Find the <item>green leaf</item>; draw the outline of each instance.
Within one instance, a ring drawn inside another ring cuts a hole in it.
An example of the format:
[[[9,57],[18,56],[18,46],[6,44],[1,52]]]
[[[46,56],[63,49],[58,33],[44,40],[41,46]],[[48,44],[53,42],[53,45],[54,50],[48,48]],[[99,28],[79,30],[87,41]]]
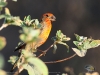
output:
[[[69,41],[71,39],[69,37],[65,37],[67,36],[65,35],[60,31],[62,30],[58,30],[56,34],[56,36],[57,40],[55,41]]]
[[[39,23],[38,19],[31,19],[31,18],[30,14],[29,16],[25,16],[24,21],[21,22],[21,27],[32,27],[34,29],[39,29],[43,26]]]
[[[87,37],[81,36],[77,35],[79,34],[74,34],[76,38],[76,40],[81,42],[86,39],[87,39]]]
[[[3,7],[7,5],[7,4],[6,0],[0,0],[0,7]]]
[[[56,34],[57,38],[60,38],[61,34],[61,30],[58,30]]]
[[[5,8],[5,14],[7,15],[11,15],[9,9],[7,8]]]
[[[25,42],[31,42],[36,41],[37,37],[39,36],[40,30],[39,29],[35,30],[33,28],[29,27],[24,27],[22,32],[24,32],[20,35],[20,39]]]
[[[31,53],[27,51],[23,50],[22,52],[24,56],[26,59],[28,65],[25,64],[24,66],[23,64],[24,68],[25,69],[28,71],[29,75],[48,75],[48,69],[44,62],[38,58],[33,56],[32,53]]]
[[[14,56],[10,56],[10,59],[7,61],[10,62],[12,64],[13,64],[17,61],[15,60],[18,60],[18,56],[12,55]]]
[[[80,50],[76,48],[72,48],[73,51],[80,57],[84,57],[86,55],[87,51],[88,50]]]
[[[92,48],[90,44],[90,41],[89,40],[85,40],[83,43],[83,49],[88,49]]]
[[[38,70],[34,65],[27,64],[23,64],[24,69],[26,69],[27,70],[29,75],[41,75],[41,74]],[[33,66],[34,66],[34,67],[33,68]]]
[[[59,44],[65,45],[67,47],[68,51],[66,52],[69,52],[69,46],[65,43],[63,42],[65,41],[69,41],[71,39],[65,35],[60,31],[62,30],[58,30],[56,34],[57,35],[51,38],[54,42],[56,44],[58,43]],[[54,46],[54,51],[56,51],[57,46],[55,45]]]
[[[100,44],[100,40],[93,40],[90,44],[91,47],[94,48],[99,46]]]
[[[79,50],[83,50],[83,46],[82,42],[74,41],[72,42],[77,46]]]
[[[38,19],[35,19],[35,24],[38,25],[39,23]]]
[[[68,51],[66,52],[69,52],[69,47],[66,43],[59,41],[58,43],[63,45],[67,47]]]
[[[1,70],[4,66],[5,62],[4,63],[4,58],[2,54],[0,54],[0,68]]]
[[[0,14],[0,19],[2,19],[6,17],[3,13],[1,16]]]
[[[32,64],[36,67],[36,71],[37,71],[42,74],[39,75],[48,75],[48,71],[47,66],[44,64],[45,63],[38,58],[32,57],[28,59],[27,58],[27,62],[31,63]],[[28,68],[28,73],[30,71]],[[33,66],[33,68],[34,68],[34,67]],[[32,72],[31,71],[31,73],[32,73]]]
[[[6,39],[5,38],[0,36],[0,50],[1,50],[5,47],[6,43]]]
[[[88,51],[86,50],[88,49],[98,47],[100,44],[100,40],[93,40],[92,38],[88,38],[83,36],[78,36],[80,35],[75,34],[77,41],[73,41],[73,43],[79,48],[77,49],[78,48],[73,48],[74,51],[82,53],[83,51],[83,55],[85,51],[84,50]],[[81,51],[78,51],[79,50]]]
[[[76,38],[77,41],[81,41],[80,36],[76,34],[74,34]]]

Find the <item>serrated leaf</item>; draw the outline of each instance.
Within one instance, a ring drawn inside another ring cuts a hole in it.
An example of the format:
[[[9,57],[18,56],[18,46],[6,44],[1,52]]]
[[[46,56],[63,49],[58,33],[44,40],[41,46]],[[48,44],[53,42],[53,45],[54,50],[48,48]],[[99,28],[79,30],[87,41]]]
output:
[[[84,39],[85,38],[87,37],[81,36],[77,35],[79,34],[74,34],[77,40],[78,41],[82,42]]]
[[[72,48],[73,51],[80,57],[84,57],[86,55],[87,51],[88,50],[80,50],[76,48]]]
[[[1,50],[5,47],[6,43],[6,39],[5,38],[0,36],[0,50]]]

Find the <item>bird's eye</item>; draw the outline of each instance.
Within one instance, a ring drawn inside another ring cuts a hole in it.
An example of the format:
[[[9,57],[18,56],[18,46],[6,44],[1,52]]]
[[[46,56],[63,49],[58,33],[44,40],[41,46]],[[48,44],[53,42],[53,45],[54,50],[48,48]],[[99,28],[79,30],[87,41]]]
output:
[[[46,17],[49,17],[47,14]]]
[[[52,17],[51,15],[51,19],[54,19],[53,15]]]

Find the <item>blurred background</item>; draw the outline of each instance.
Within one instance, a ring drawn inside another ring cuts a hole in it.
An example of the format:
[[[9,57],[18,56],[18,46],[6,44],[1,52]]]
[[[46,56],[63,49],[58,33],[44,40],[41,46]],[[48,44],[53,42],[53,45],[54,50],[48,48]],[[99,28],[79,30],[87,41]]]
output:
[[[32,19],[36,18],[40,20],[41,20],[41,17],[44,13],[49,12],[53,13],[56,17],[57,18],[55,22],[53,22],[53,25],[51,33],[46,43],[42,45],[39,49],[44,50],[48,48],[53,42],[51,39],[51,37],[55,36],[57,30],[60,30],[69,37],[71,38],[71,41],[67,42],[70,47],[70,51],[68,54],[66,47],[62,45],[58,45],[58,48],[56,54],[53,54],[52,51],[53,49],[47,52],[46,56],[41,57],[42,60],[45,61],[52,61],[62,59],[70,56],[74,54],[74,53],[71,48],[75,46],[72,41],[76,39],[75,38],[74,33],[78,34],[82,36],[92,37],[94,39],[100,39],[100,34],[99,36],[100,28],[100,0],[19,0],[16,2],[11,1],[13,0],[6,0],[8,1],[8,5],[7,6],[10,10],[11,14],[14,16],[20,16],[23,21],[24,16],[31,15]],[[80,75],[78,74],[82,72],[86,72],[86,70],[84,68],[85,65],[89,64],[94,66],[95,67],[95,71],[100,73],[100,47],[98,47],[94,49],[89,49],[85,57],[80,57],[76,56],[73,58],[69,60],[62,62],[54,64],[47,64],[47,65],[49,69],[50,75],[56,75],[62,73],[66,73],[66,72],[70,75]],[[4,36],[5,37],[7,41],[7,45],[6,46],[1,52],[3,55],[5,59],[5,65],[3,69],[8,72],[9,72],[12,66],[11,64],[7,62],[10,56],[12,55],[16,55],[19,53],[13,51],[17,45],[20,41],[19,36],[19,30],[21,29],[20,27],[10,26],[0,31],[0,36]],[[26,72],[26,71],[22,74],[27,75]],[[0,23],[1,24],[2,24],[2,20]]]

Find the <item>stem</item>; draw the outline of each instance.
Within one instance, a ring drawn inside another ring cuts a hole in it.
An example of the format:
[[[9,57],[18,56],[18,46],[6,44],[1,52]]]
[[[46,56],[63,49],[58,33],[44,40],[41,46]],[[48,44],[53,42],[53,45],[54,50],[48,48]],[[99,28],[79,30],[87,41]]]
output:
[[[42,52],[38,57],[38,58],[46,54],[47,50],[48,51],[51,47],[52,49],[54,42],[49,48],[44,51],[43,50],[43,54]]]
[[[14,74],[14,75],[18,75],[19,74],[19,70],[17,70]]]
[[[60,60],[53,61],[45,62],[43,62],[48,64],[49,63],[57,63],[65,61],[70,59],[76,56],[77,54],[76,53],[71,56]],[[51,48],[52,48],[55,42],[49,47],[49,48],[44,51],[40,51],[42,52],[38,57],[38,58],[46,54],[47,51]]]
[[[8,25],[8,24],[3,24],[0,28],[0,32],[4,27],[5,29]]]
[[[65,61],[70,59],[76,56],[78,54],[73,54],[72,56],[59,60],[56,61],[44,62],[48,64],[49,63],[56,63]]]

